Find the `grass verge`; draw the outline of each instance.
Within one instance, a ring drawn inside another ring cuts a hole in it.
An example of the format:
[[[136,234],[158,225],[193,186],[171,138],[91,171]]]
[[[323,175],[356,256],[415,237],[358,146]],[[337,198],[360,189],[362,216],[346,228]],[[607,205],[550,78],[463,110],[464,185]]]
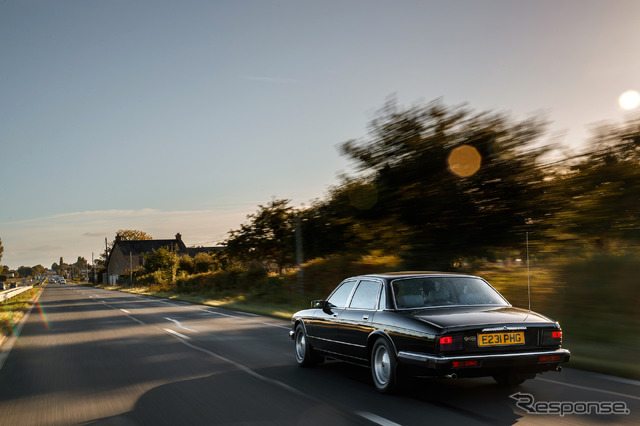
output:
[[[13,333],[17,324],[32,305],[38,295],[42,291],[42,287],[35,287],[33,288],[2,302],[1,301],[0,316],[0,339]]]

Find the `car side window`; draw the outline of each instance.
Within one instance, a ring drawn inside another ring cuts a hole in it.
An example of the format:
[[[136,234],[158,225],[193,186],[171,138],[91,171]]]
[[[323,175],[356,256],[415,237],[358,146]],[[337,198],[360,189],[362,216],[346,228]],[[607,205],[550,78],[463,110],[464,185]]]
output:
[[[334,291],[327,301],[330,307],[342,308],[346,307],[348,300],[350,293],[351,295],[352,290],[356,283],[356,281],[345,281]]]
[[[378,281],[361,280],[350,303],[350,308],[355,309],[377,309],[378,297],[381,285]]]

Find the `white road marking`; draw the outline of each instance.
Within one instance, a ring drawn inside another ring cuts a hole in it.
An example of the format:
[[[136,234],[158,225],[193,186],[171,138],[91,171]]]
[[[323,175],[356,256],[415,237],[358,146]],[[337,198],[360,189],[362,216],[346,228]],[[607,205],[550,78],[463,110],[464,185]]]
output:
[[[282,325],[259,321],[243,316],[231,315],[215,311],[212,311],[203,309],[199,309],[200,311],[211,314],[223,316],[236,319],[240,319],[242,320],[256,323],[284,329],[290,329],[290,326],[282,326]]]
[[[166,320],[173,322],[179,327],[186,330],[194,332],[199,332],[196,330],[192,329],[185,326],[180,322],[171,318],[165,317]]]
[[[146,325],[144,322],[132,316],[127,312],[125,312],[126,310],[113,307],[115,306],[110,305],[103,301],[99,301],[102,303],[106,306],[112,309],[122,311],[124,315],[132,320],[137,323],[141,325]]]
[[[620,377],[596,373],[592,373],[592,376],[599,378],[599,379],[612,381],[640,387],[640,381],[638,380],[629,379]]]
[[[230,364],[250,375],[260,380],[280,387],[300,396],[302,396],[316,400],[308,394],[297,389],[278,380],[272,379],[262,375],[240,363],[232,360],[216,353],[190,343],[183,339],[179,339],[183,344],[191,348],[216,358],[222,361]],[[180,337],[180,333],[175,332],[166,328],[165,331]],[[189,339],[186,335],[186,339]]]
[[[621,393],[600,389],[591,387],[576,385],[548,379],[540,378],[535,379],[538,380],[552,383],[566,386],[580,389],[584,390],[604,393],[617,396],[634,399],[640,400],[640,397]]]
[[[129,313],[131,312],[125,309],[121,309],[119,310],[127,314],[131,314]]]
[[[44,291],[41,291],[38,295],[35,301],[20,321],[17,326],[14,333],[8,337],[5,345],[0,353],[0,370],[1,370],[18,337],[20,336],[22,329],[24,325],[27,321],[30,314],[33,309],[39,301],[40,297]]]
[[[387,419],[369,412],[356,412],[356,414],[376,424],[383,426],[400,426],[399,424],[391,421]]]
[[[164,328],[163,330],[166,332],[176,336],[182,339],[186,340],[190,340],[191,338],[188,336],[184,335],[180,333],[170,329]]]

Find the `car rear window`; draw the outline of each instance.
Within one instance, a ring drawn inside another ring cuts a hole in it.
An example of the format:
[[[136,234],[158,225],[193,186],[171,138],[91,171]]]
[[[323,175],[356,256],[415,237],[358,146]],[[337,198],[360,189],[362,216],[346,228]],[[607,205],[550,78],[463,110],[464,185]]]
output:
[[[396,306],[400,309],[405,309],[442,306],[457,305],[493,305],[504,306],[509,304],[502,296],[485,281],[476,277],[416,277],[395,280],[392,285],[393,291],[396,301]]]

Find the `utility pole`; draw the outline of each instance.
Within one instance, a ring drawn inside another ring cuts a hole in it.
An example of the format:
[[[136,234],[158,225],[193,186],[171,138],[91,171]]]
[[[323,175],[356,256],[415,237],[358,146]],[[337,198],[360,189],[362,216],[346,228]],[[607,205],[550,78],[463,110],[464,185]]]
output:
[[[130,286],[133,287],[133,282],[132,265],[132,253],[130,250]]]
[[[296,225],[295,230],[296,252],[297,273],[298,283],[297,282],[299,296],[304,296],[304,288],[303,265],[302,267],[303,259],[303,245],[302,235],[300,213],[296,211]]]
[[[105,267],[106,273],[103,274],[103,285],[110,285],[109,279],[108,262],[109,253],[108,252],[108,246],[107,237],[105,237]]]

